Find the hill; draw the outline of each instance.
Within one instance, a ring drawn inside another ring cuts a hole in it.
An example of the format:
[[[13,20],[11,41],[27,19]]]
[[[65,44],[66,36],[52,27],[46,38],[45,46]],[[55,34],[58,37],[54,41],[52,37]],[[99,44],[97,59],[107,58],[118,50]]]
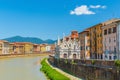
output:
[[[29,42],[37,44],[47,43],[48,44],[53,44],[57,41],[55,40],[50,40],[52,39],[44,40],[38,38],[32,37],[25,37],[17,36],[13,36],[15,37],[11,37],[3,39],[1,40],[6,40],[10,42]]]

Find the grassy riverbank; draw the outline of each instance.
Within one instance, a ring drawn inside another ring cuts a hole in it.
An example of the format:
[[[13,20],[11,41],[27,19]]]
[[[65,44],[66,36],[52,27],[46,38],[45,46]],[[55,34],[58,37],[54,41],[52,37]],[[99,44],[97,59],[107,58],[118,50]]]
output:
[[[71,80],[69,78],[60,73],[54,69],[52,69],[48,63],[47,64],[46,59],[43,59],[41,62],[42,66],[41,71],[43,71],[50,80]]]

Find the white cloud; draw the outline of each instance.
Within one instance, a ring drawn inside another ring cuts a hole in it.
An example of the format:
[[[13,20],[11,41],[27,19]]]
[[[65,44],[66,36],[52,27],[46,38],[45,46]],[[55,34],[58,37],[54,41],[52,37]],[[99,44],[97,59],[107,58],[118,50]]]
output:
[[[90,5],[90,8],[106,8],[106,6],[98,5]]]
[[[86,15],[95,14],[95,12],[88,10],[90,9],[86,6],[88,5],[81,5],[81,6],[76,8],[72,11],[70,13],[71,15],[75,14],[76,15]]]
[[[101,8],[106,8],[106,6],[102,6]]]

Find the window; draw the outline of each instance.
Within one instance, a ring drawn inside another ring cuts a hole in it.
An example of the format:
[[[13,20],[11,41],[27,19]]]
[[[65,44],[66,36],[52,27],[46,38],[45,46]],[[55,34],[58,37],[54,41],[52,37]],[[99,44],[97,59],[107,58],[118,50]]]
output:
[[[105,58],[107,58],[107,55],[105,55]]]
[[[110,55],[109,57],[110,61],[112,58]]]
[[[114,36],[114,42],[116,42],[116,38]]]
[[[99,33],[97,36],[99,37]]]
[[[111,50],[111,47],[109,47],[109,50]]]
[[[113,27],[113,33],[116,33],[116,27]]]
[[[67,54],[65,52],[64,54],[64,58],[67,58]]]
[[[69,44],[69,47],[71,47],[71,44]]]
[[[63,46],[66,47],[66,45]]]
[[[89,50],[89,46],[86,46],[86,50]]]
[[[102,37],[102,34],[100,34],[100,37]]]
[[[80,47],[81,49],[82,51],[82,46]]]
[[[106,37],[105,40],[106,42]]]
[[[76,45],[74,45],[74,51],[76,49]]]
[[[109,42],[110,44],[111,40],[109,37]]]
[[[116,53],[116,47],[114,47],[114,53]]]
[[[89,33],[87,31],[87,36],[89,36]]]
[[[107,30],[104,30],[104,35],[107,35]]]
[[[108,29],[108,34],[111,34],[111,28]]]
[[[76,59],[76,54],[73,54],[73,59]]]
[[[114,55],[114,60],[117,59],[116,55],[115,57]]]
[[[101,55],[101,59],[103,59],[102,53]]]

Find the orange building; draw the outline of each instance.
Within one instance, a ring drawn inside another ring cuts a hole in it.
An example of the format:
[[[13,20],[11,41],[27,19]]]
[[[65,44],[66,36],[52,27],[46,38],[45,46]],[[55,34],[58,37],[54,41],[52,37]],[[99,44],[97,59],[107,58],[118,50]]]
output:
[[[102,23],[95,25],[87,29],[88,31],[89,29],[90,39],[90,55],[92,59],[102,59],[103,57],[102,58],[103,50],[102,37],[102,24],[100,24]]]
[[[78,31],[75,31],[75,30],[71,32],[71,38],[78,38],[79,36]]]

